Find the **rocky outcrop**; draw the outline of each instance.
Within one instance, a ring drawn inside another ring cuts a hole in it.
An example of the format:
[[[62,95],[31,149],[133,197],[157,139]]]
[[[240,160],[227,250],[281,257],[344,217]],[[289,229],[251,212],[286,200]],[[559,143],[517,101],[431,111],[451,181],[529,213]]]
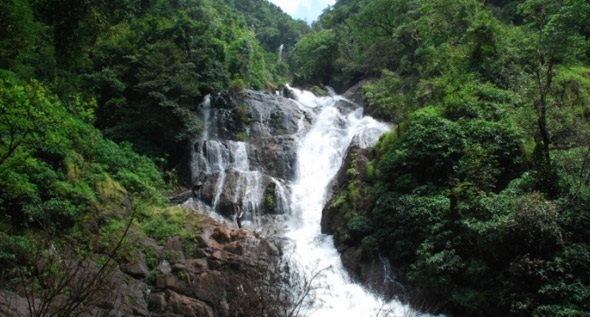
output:
[[[330,185],[332,196],[330,200],[326,205],[322,212],[321,229],[323,233],[334,235],[334,240],[338,250],[344,250],[351,245],[357,245],[361,242],[354,240],[354,232],[348,229],[348,223],[353,217],[361,215],[372,209],[372,200],[370,196],[370,189],[372,186],[372,180],[367,171],[368,162],[373,158],[372,149],[363,149],[357,146],[351,146],[348,150],[342,165]]]
[[[201,223],[197,246],[188,246],[178,237],[171,237],[164,243],[158,243],[148,237],[136,242],[140,246],[128,254],[100,280],[101,285],[85,301],[78,310],[83,316],[155,316],[202,316],[206,317],[229,316],[255,316],[255,310],[269,309],[263,305],[272,305],[272,300],[261,304],[260,297],[271,298],[272,289],[280,288],[278,281],[283,278],[280,263],[282,252],[282,241],[278,238],[267,238],[248,230],[227,227],[209,218],[204,218]],[[0,316],[29,316],[29,302],[23,297],[13,292],[0,290]],[[80,276],[89,276],[99,268],[90,261],[85,269],[79,271]],[[64,306],[65,298],[53,298],[48,312]],[[42,309],[41,302],[38,298],[34,303]]]
[[[297,142],[295,136],[310,124],[310,120],[295,100],[281,96],[257,91],[245,90],[237,94],[221,93],[210,98],[210,104],[202,104],[200,110],[207,129],[205,135],[195,142],[193,148],[192,177],[192,186],[194,195],[221,215],[229,218],[235,213],[234,204],[240,205],[245,214],[245,220],[251,220],[265,214],[275,214],[288,213],[286,201],[289,189],[286,184],[295,176]]]
[[[282,250],[280,241],[275,241],[271,238],[266,238],[247,230],[226,227],[210,219],[206,219],[201,227],[198,239],[199,247],[193,251],[184,250],[178,238],[171,238],[160,256],[161,260],[156,269],[155,285],[150,285],[150,291],[146,299],[147,309],[152,316],[236,316],[235,312],[251,305],[250,301],[256,300],[256,291],[252,290],[259,282],[256,277],[269,275],[271,268],[277,267]],[[166,252],[176,252],[176,256],[166,258]],[[243,294],[246,290],[253,293]]]
[[[323,233],[333,235],[336,248],[340,254],[343,265],[352,277],[371,289],[387,298],[399,297],[405,293],[402,286],[397,280],[398,273],[389,266],[386,258],[373,254],[367,250],[362,240],[371,230],[371,225],[366,216],[372,210],[374,200],[371,194],[371,189],[374,184],[372,172],[371,161],[374,157],[372,149],[363,149],[357,146],[350,146],[342,166],[331,184],[332,192],[331,198],[326,205],[322,212],[321,229]]]
[[[364,84],[365,84],[370,81],[366,80],[362,80],[345,91],[342,95],[345,98],[356,104],[361,107],[365,107],[363,88]]]

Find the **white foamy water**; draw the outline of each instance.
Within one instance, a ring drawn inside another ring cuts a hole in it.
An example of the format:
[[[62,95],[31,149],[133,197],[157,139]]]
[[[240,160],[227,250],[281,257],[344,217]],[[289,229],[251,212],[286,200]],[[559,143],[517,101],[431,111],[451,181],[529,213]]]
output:
[[[385,303],[378,297],[351,281],[343,267],[338,253],[334,246],[332,237],[322,234],[320,226],[322,210],[328,198],[328,185],[341,166],[346,150],[353,140],[362,147],[368,147],[375,143],[381,134],[388,131],[390,127],[371,118],[362,116],[361,109],[344,116],[334,105],[340,97],[326,97],[318,98],[307,92],[295,90],[302,109],[313,114],[313,122],[309,131],[303,131],[298,151],[298,176],[292,185],[292,214],[287,235],[294,243],[292,260],[305,270],[307,276],[322,270],[314,286],[314,306],[307,311],[302,311],[303,315],[316,317],[375,316],[413,316],[414,312],[408,307],[398,302]]]
[[[298,316],[325,317],[368,317],[372,316],[411,317],[420,315],[407,306],[395,301],[385,303],[377,296],[351,281],[342,264],[339,254],[334,246],[332,237],[321,233],[321,222],[322,210],[328,199],[328,186],[341,166],[348,147],[353,143],[364,148],[372,146],[384,132],[388,131],[391,127],[368,117],[363,117],[361,108],[354,109],[349,102],[331,92],[329,97],[317,97],[309,92],[293,89],[297,97],[299,106],[306,114],[299,119],[299,131],[294,136],[297,140],[297,177],[290,182],[270,177],[270,181],[275,187],[276,212],[288,215],[286,235],[291,242],[287,247],[286,258],[300,271],[291,278],[303,277],[309,279],[312,275],[319,273],[312,283],[312,290],[305,299],[311,300],[311,308],[304,304]],[[266,188],[261,182],[263,172],[251,167],[248,156],[248,143],[218,139],[211,121],[210,96],[199,107],[205,126],[205,133],[195,143],[192,165],[193,177],[205,175],[204,179],[214,188],[214,194],[209,204],[197,199],[191,199],[186,203],[218,220],[234,224],[216,212],[223,191],[232,190],[235,194],[235,203],[239,203],[247,216],[244,226],[256,231],[264,225],[260,211]]]

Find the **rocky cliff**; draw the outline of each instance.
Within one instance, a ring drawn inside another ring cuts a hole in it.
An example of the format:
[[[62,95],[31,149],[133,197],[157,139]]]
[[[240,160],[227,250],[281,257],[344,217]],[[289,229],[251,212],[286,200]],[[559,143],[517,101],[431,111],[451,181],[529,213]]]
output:
[[[80,306],[77,311],[87,316],[252,316],[264,311],[272,316],[280,301],[285,301],[280,296],[287,298],[283,281],[286,267],[281,264],[282,244],[278,238],[267,238],[248,230],[231,228],[205,217],[199,227],[198,246],[185,247],[179,237],[171,237],[164,244],[148,238],[136,242],[140,246],[118,261],[117,265],[99,280],[101,284],[85,300],[86,307]],[[44,309],[41,305],[50,305],[46,312],[64,311],[67,303],[65,298],[53,298],[45,303],[39,298],[30,300],[8,291],[1,291],[0,296],[0,316],[30,316],[30,305],[37,305],[37,312]],[[86,278],[99,267],[89,259],[86,265],[78,271],[79,277]]]
[[[222,93],[213,96],[199,108],[206,127],[205,134],[194,142],[191,166],[194,194],[214,211],[229,218],[234,212],[234,204],[240,205],[245,213],[246,219],[256,222],[265,214],[284,214],[289,212],[287,199],[289,190],[286,183],[294,177],[297,144],[295,136],[310,125],[310,121],[294,100],[278,95],[262,92],[246,90],[236,94]]]
[[[390,266],[386,258],[376,253],[371,241],[366,241],[361,238],[373,229],[368,216],[373,207],[372,187],[376,184],[373,165],[374,153],[371,148],[361,148],[354,141],[347,151],[345,158],[341,167],[330,185],[331,195],[329,200],[322,212],[321,227],[322,233],[333,235],[335,246],[340,254],[343,265],[354,279],[387,298],[404,298],[406,291],[403,286],[398,280],[399,273]],[[359,104],[363,105],[362,94],[362,82],[346,91],[343,95]]]

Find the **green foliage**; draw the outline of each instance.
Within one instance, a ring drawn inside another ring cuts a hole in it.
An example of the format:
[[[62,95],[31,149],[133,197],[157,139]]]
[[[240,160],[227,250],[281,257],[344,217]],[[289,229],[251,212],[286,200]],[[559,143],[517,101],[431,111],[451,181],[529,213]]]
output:
[[[277,50],[282,43],[289,48],[310,28],[303,22],[293,20],[277,7],[261,0],[224,2],[192,0],[181,2],[149,1],[140,3],[136,1],[105,2],[44,1],[11,0],[1,5],[0,24],[0,67],[9,69],[24,79],[37,78],[59,96],[68,110],[87,122],[93,121],[111,140],[132,142],[135,150],[151,156],[168,159],[168,167],[175,166],[189,139],[200,133],[202,125],[193,108],[204,95],[227,88],[232,78],[232,89],[240,90],[244,88],[269,89],[285,82],[288,70],[285,65],[277,65]]]
[[[303,21],[295,21],[278,7],[274,4],[266,1],[256,0],[225,0],[225,3],[238,12],[243,15],[244,23],[254,30],[257,39],[266,51],[275,52],[282,43],[287,49],[291,47],[309,30],[309,26]]]
[[[347,169],[346,174],[349,178],[354,178],[358,176],[359,176],[359,171],[354,167],[350,167],[352,168]]]
[[[372,226],[369,219],[367,217],[363,216],[355,216],[348,221],[347,226],[350,231],[354,234],[358,235],[363,236],[371,232],[372,230]]]
[[[236,77],[242,79],[245,86],[244,88],[249,88],[261,90],[265,88],[272,79],[266,67],[265,61],[262,50],[256,41],[253,33],[245,33],[231,43],[229,44],[228,51],[229,58],[228,65],[228,71]]]
[[[0,166],[1,181],[3,189],[0,193],[0,209],[4,216],[3,221],[7,221],[20,228],[34,227],[54,232],[71,229],[87,213],[101,209],[100,202],[105,200],[95,190],[104,178],[111,178],[123,185],[129,194],[157,204],[163,203],[163,198],[157,188],[164,186],[160,174],[151,161],[133,152],[130,145],[120,146],[103,138],[97,130],[80,120],[82,105],[71,108],[66,107],[42,85],[34,81],[22,84],[5,75],[2,80],[1,93],[2,102],[0,102],[2,159]]]
[[[400,123],[407,119],[412,104],[411,95],[403,91],[408,83],[404,82],[397,74],[384,70],[380,80],[373,83],[368,83],[363,86],[364,95],[367,100],[368,107],[373,115],[395,123]]]
[[[147,235],[157,240],[162,243],[166,242],[168,238],[177,236],[187,243],[196,243],[196,237],[198,233],[197,228],[200,220],[189,210],[184,209],[180,206],[176,206],[165,209],[153,209],[149,207],[141,211],[138,220],[139,228]]]
[[[264,199],[265,208],[268,210],[274,210],[276,206],[274,199],[274,197],[272,194],[268,194],[266,195],[265,196],[265,201]]]
[[[335,60],[337,51],[336,47],[337,43],[337,38],[334,33],[328,30],[322,30],[311,34],[304,38],[296,44],[291,53],[291,57],[293,62],[293,66],[296,70],[294,84],[312,83],[313,84],[327,84],[334,72],[334,68],[333,61]]]
[[[375,162],[371,161],[366,164],[365,169],[366,176],[369,181],[374,181],[377,175],[374,173],[376,173],[375,170],[374,163]]]
[[[486,1],[486,5],[472,0],[450,1],[415,0],[409,1],[381,0],[371,1],[339,1],[322,15],[308,41],[323,34],[335,34],[343,44],[333,46],[332,65],[347,65],[332,69],[330,85],[337,85],[363,78],[372,78],[363,87],[367,113],[398,124],[394,130],[383,135],[374,148],[377,157],[366,173],[376,175],[377,184],[373,187],[374,207],[362,215],[374,226],[371,231],[355,230],[365,251],[387,254],[404,272],[407,279],[434,304],[445,302],[443,311],[458,315],[481,316],[515,316],[586,315],[589,274],[580,272],[574,263],[585,263],[590,222],[587,210],[589,198],[588,104],[588,26],[582,22],[588,15],[589,5],[583,1]],[[350,188],[337,192],[333,205],[345,206]],[[355,218],[347,223],[347,229],[362,228],[362,220]],[[329,68],[325,65],[307,65],[309,74]],[[318,81],[309,75],[308,85]]]

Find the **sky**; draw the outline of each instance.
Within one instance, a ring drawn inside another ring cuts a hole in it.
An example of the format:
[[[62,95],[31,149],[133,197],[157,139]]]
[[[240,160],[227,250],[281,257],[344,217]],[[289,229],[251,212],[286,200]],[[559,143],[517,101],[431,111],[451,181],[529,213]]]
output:
[[[271,0],[269,1],[279,6],[282,10],[290,15],[296,19],[300,19],[310,24],[315,21],[325,8],[329,5],[334,5],[336,0]]]

